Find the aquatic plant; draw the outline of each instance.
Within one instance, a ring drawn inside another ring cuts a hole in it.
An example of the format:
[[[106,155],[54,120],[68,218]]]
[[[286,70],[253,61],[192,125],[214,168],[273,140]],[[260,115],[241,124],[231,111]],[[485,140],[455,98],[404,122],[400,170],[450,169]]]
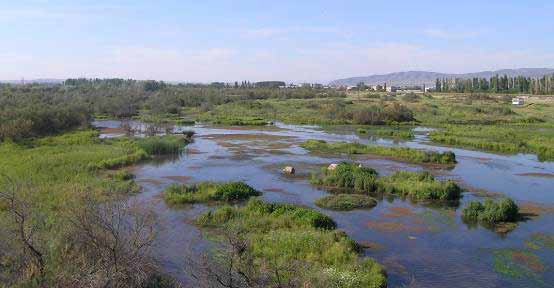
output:
[[[197,183],[199,184],[185,185],[171,184],[164,192],[164,197],[165,201],[171,204],[182,204],[203,203],[213,201],[217,201],[228,202],[244,200],[252,197],[261,195],[261,193],[243,182],[216,183],[208,182]]]
[[[177,154],[181,152],[187,142],[185,138],[175,135],[166,135],[164,136],[154,136],[142,138],[139,138],[136,140],[139,147],[143,149],[147,154],[157,156],[164,155]]]
[[[313,175],[311,182],[315,185],[321,185],[333,188],[343,188],[350,189],[352,193],[365,194],[373,192],[379,192],[395,194],[399,194],[403,196],[409,196],[413,199],[418,200],[438,200],[447,201],[456,200],[461,197],[461,189],[454,181],[438,181],[428,172],[419,172],[399,171],[390,176],[382,177],[378,177],[378,173],[373,168],[363,167],[352,163],[342,162],[333,170],[322,168],[321,175]]]
[[[366,195],[356,194],[338,194],[336,195],[330,195],[316,200],[315,204],[320,207],[334,210],[338,210],[345,211],[364,208],[369,208],[373,207],[378,203],[375,199]]]
[[[494,259],[494,271],[503,275],[515,278],[529,278],[539,282],[543,282],[540,276],[545,270],[545,265],[538,256],[528,251],[516,249],[499,249],[492,252]]]
[[[317,211],[310,209],[288,204],[267,203],[257,199],[252,199],[243,207],[234,207],[226,206],[203,214],[196,221],[200,226],[216,228],[220,231],[240,231],[240,238],[243,244],[241,256],[233,259],[237,261],[237,266],[247,265],[250,276],[264,277],[266,285],[273,286],[272,283],[295,283],[302,287],[386,287],[386,276],[381,266],[369,258],[359,259],[359,246],[343,232],[335,230],[336,224],[331,218]]]
[[[302,147],[312,152],[327,153],[367,154],[379,155],[409,162],[418,163],[447,164],[456,164],[456,158],[454,153],[450,151],[442,152],[427,151],[405,147],[393,147],[370,145],[365,145],[357,143],[339,142],[328,143],[328,142],[321,140],[309,140],[301,144]]]
[[[519,218],[519,208],[511,198],[504,198],[498,201],[495,201],[488,199],[483,203],[476,201],[471,202],[464,208],[462,213],[464,220],[469,221],[478,222],[491,225],[497,224],[503,222],[516,222]]]

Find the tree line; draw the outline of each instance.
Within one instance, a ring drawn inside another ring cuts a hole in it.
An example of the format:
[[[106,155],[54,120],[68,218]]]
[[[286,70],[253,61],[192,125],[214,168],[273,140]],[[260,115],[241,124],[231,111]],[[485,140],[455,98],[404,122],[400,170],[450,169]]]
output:
[[[521,76],[511,77],[504,75],[502,76],[496,75],[488,79],[486,78],[477,78],[477,77],[469,79],[457,78],[437,78],[435,88],[436,92],[457,93],[470,93],[474,92],[497,93],[519,93],[539,95],[554,94],[554,74],[552,75],[546,75],[540,78],[534,78]]]

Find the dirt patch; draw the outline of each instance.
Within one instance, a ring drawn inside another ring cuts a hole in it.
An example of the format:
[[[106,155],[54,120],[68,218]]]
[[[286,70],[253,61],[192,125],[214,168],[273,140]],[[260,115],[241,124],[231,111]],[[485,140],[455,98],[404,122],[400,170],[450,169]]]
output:
[[[164,176],[163,178],[179,182],[184,183],[188,182],[188,181],[193,178],[189,176]]]
[[[414,225],[408,225],[404,223],[398,222],[376,221],[369,221],[367,224],[368,228],[377,230],[385,232],[407,232],[411,233],[418,234],[425,232],[425,228],[420,226]]]
[[[531,172],[529,173],[522,173],[516,174],[514,175],[521,176],[536,177],[553,178],[554,178],[554,174],[552,173],[545,173]]]

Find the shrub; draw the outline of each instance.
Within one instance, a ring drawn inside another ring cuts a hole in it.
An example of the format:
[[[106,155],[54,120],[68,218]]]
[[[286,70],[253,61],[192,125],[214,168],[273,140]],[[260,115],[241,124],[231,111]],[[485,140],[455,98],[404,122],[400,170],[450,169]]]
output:
[[[511,198],[504,198],[496,202],[490,199],[488,199],[483,203],[476,201],[470,202],[463,210],[463,218],[468,221],[479,222],[486,224],[492,225],[504,222],[516,222],[519,217],[519,208]]]
[[[230,202],[244,200],[252,197],[261,195],[261,193],[243,182],[233,182],[220,184],[207,182],[191,185],[183,185],[173,184],[167,187],[164,193],[164,199],[171,204],[181,204],[204,203],[213,201]]]
[[[365,195],[353,194],[339,194],[337,195],[330,195],[316,200],[315,204],[320,207],[334,210],[338,210],[345,211],[363,208],[370,208],[375,206],[378,202],[373,198]]]

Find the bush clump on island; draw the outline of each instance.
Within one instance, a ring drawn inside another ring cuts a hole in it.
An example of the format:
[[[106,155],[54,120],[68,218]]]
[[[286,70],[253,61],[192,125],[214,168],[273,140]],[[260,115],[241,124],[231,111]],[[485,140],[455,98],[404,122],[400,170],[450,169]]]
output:
[[[390,176],[378,177],[378,173],[374,169],[366,167],[361,167],[355,164],[343,162],[337,166],[334,170],[322,169],[322,174],[312,176],[312,184],[325,186],[330,188],[349,189],[354,194],[366,194],[374,192],[379,192],[397,194],[404,196],[409,196],[416,200],[432,200],[451,201],[458,200],[461,196],[461,189],[454,181],[438,181],[428,172],[419,172],[399,171]]]
[[[405,147],[391,147],[371,145],[366,145],[357,143],[339,142],[329,143],[322,140],[308,140],[300,145],[302,147],[312,152],[329,153],[364,154],[371,154],[394,158],[403,161],[415,163],[442,164],[457,164],[456,158],[454,153],[450,151],[443,152],[425,151],[417,149]]]
[[[199,184],[187,185],[172,184],[164,191],[164,200],[170,204],[188,204],[214,202],[231,202],[244,200],[253,197],[261,195],[261,193],[250,186],[243,182],[216,183],[208,182],[197,183]]]
[[[335,195],[330,195],[316,200],[315,204],[320,207],[333,210],[346,211],[357,209],[370,208],[376,206],[377,202],[374,198],[366,195],[356,194],[339,194]]]
[[[360,247],[343,232],[335,230],[336,224],[331,218],[317,211],[289,204],[279,204],[269,203],[256,199],[252,199],[243,207],[235,207],[225,206],[201,215],[196,222],[203,227],[210,227],[222,232],[232,229],[241,235],[236,237],[241,239],[240,256],[234,256],[235,269],[240,270],[237,274],[248,276],[249,281],[261,280],[267,286],[272,287],[282,283],[294,283],[298,287],[386,287],[386,275],[382,267],[370,258],[360,258]]]
[[[498,201],[494,201],[488,198],[484,203],[477,201],[470,202],[463,210],[462,216],[465,221],[474,222],[478,222],[487,225],[494,225],[506,222],[516,222],[520,218],[519,209],[513,200],[509,198],[504,198]]]
[[[137,141],[138,146],[142,149],[149,155],[157,156],[166,155],[171,155],[178,154],[183,151],[184,147],[188,142],[188,140],[181,136],[173,135],[167,135],[163,136],[154,136],[142,138],[138,138]]]

